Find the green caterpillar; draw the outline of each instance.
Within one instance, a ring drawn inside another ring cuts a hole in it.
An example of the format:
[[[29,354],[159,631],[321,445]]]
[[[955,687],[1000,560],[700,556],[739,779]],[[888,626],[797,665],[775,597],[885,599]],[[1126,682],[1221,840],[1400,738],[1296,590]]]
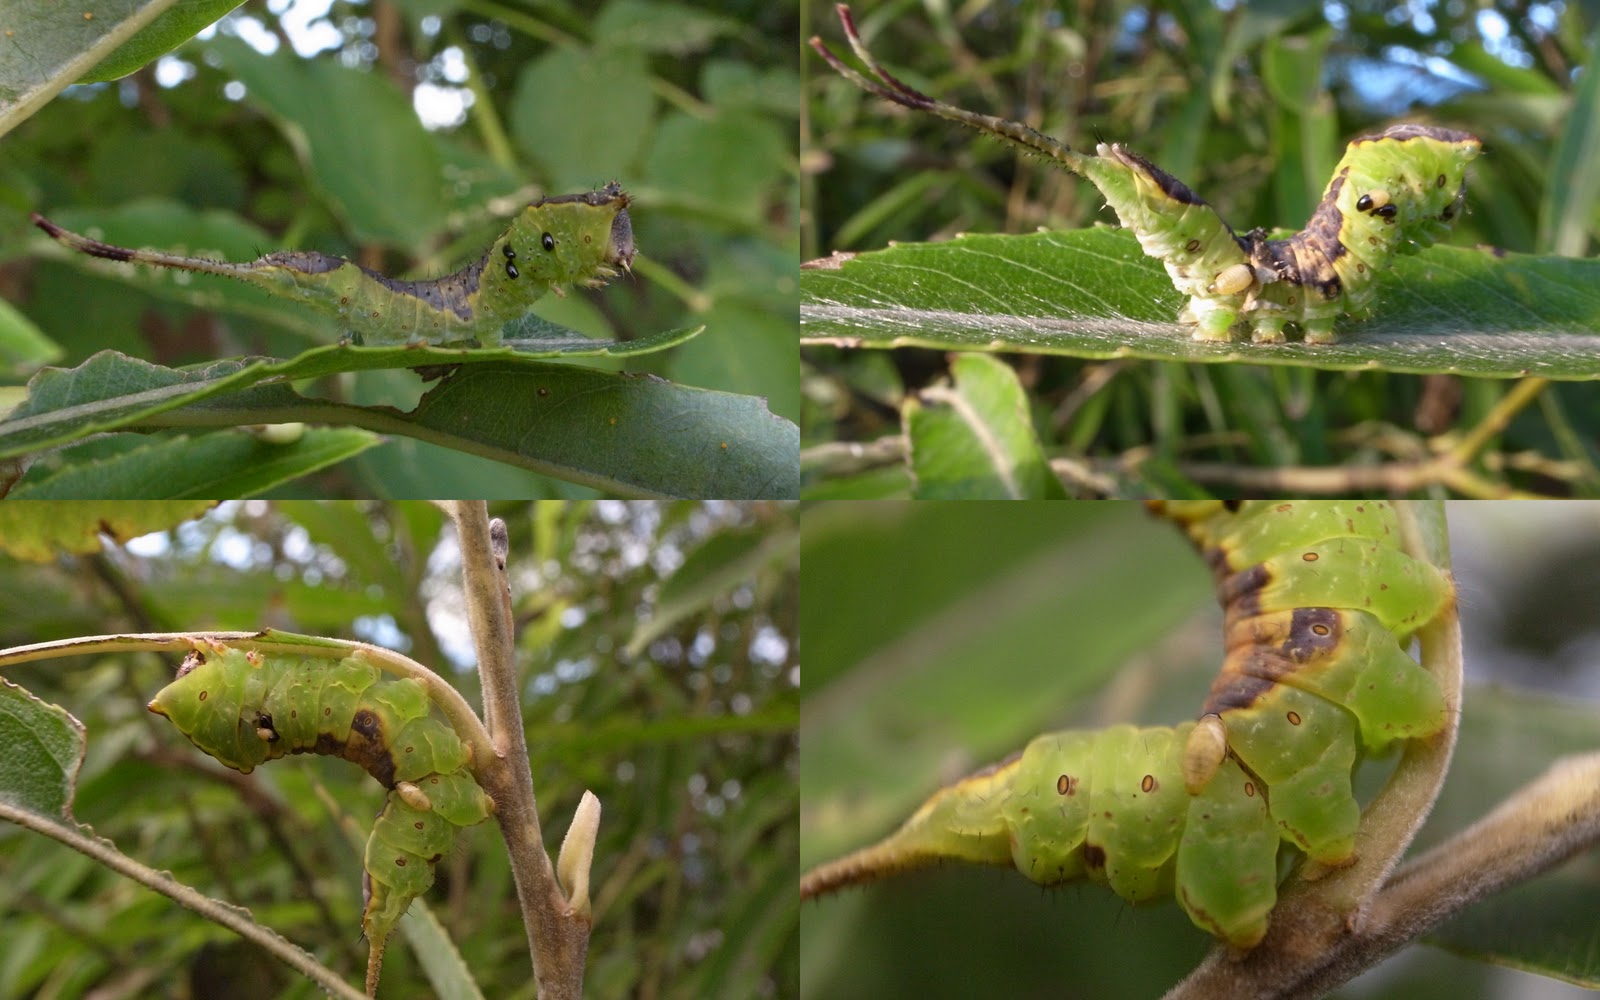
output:
[[[1393,507],[1379,502],[1248,503],[1190,502],[1154,505],[1184,527],[1214,569],[1225,614],[1225,662],[1197,723],[1139,729],[1127,724],[1097,731],[1065,731],[1037,737],[1019,754],[939,790],[903,826],[881,842],[813,870],[800,881],[802,898],[948,859],[1013,866],[1037,883],[1050,885],[1083,878],[1102,883],[1133,903],[1172,894],[1197,926],[1239,948],[1253,947],[1265,935],[1276,896],[1280,839],[1328,866],[1352,862],[1360,812],[1349,783],[1359,753],[1440,733],[1450,720],[1439,686],[1404,650],[1409,636],[1453,602],[1453,587],[1447,574],[1402,552]]]
[[[1371,278],[1397,253],[1413,253],[1447,234],[1465,202],[1465,168],[1481,149],[1481,140],[1463,131],[1406,123],[1351,140],[1305,229],[1286,239],[1271,239],[1259,228],[1240,236],[1211,207],[1184,184],[1121,144],[1098,144],[1094,155],[1083,154],[1022,124],[944,104],[905,85],[877,64],[860,39],[847,6],[837,7],[848,41],[876,79],[868,79],[844,64],[815,36],[810,43],[835,70],[866,90],[886,100],[955,121],[1049,157],[1090,181],[1100,190],[1125,227],[1134,232],[1146,254],[1162,260],[1177,291],[1190,297],[1178,319],[1194,326],[1195,341],[1229,341],[1236,323],[1249,325],[1256,343],[1284,343],[1286,323],[1298,324],[1308,344],[1336,343],[1335,322],[1342,316],[1367,310],[1374,294]]]
[[[432,886],[435,862],[448,852],[458,829],[480,823],[494,811],[494,804],[465,768],[472,754],[451,728],[431,716],[427,689],[417,680],[388,678],[358,652],[342,660],[272,657],[209,642],[190,651],[173,680],[149,702],[149,710],[169,719],[197,747],[230,768],[249,774],[260,763],[294,753],[328,754],[356,762],[390,791],[365,850],[363,931],[370,948],[366,985],[369,995],[375,995],[385,942],[412,900]]]
[[[92,256],[233,277],[282,296],[296,299],[341,321],[351,342],[369,345],[445,343],[474,339],[485,348],[499,345],[503,326],[521,316],[548,290],[562,296],[562,284],[603,285],[607,279],[631,268],[635,250],[628,213],[629,197],[615,182],[598,191],[546,198],[527,206],[481,258],[452,274],[434,280],[408,281],[390,278],[342,258],[313,251],[279,251],[248,263],[231,263],[114,246],[65,230],[34,212],[33,223],[62,244]]]

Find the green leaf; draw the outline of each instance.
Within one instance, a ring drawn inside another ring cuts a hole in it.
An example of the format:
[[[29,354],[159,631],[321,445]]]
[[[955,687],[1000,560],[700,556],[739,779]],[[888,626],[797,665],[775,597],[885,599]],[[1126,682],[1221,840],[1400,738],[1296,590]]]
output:
[[[278,444],[246,431],[221,431],[195,437],[183,436],[155,439],[137,435],[113,435],[114,450],[102,438],[49,456],[59,468],[41,471],[42,463],[34,465],[9,495],[8,499],[246,497],[257,495],[307,474],[329,467],[382,442],[380,435],[351,428],[302,428],[294,439]],[[93,446],[93,456],[79,453]]]
[[[642,51],[627,48],[594,50],[562,46],[527,62],[519,76],[509,115],[512,134],[519,148],[532,160],[545,168],[554,188],[577,190],[626,174],[648,143],[654,102],[648,69]],[[611,96],[597,107],[586,98],[599,90]],[[599,113],[574,115],[573,108],[597,108]]]
[[[861,347],[922,346],[955,351],[1015,351],[1092,358],[1135,358],[1317,367],[1325,369],[1464,374],[1506,378],[1534,375],[1557,379],[1600,379],[1600,261],[1438,247],[1398,260],[1376,279],[1376,317],[1344,323],[1341,343],[1327,346],[1196,343],[1175,318],[1183,302],[1158,261],[1144,256],[1132,234],[1102,228],[1015,236],[966,236],[941,244],[914,244],[817,262],[802,271],[802,341]]]
[[[101,551],[103,536],[121,542],[155,531],[164,530],[198,515],[214,505],[215,501],[181,501],[104,502],[99,500],[42,505],[0,504],[0,549],[20,559],[41,562],[49,561],[62,552],[83,554]]]
[[[657,614],[636,626],[624,649],[629,658],[640,656],[653,641],[690,617],[707,613],[723,596],[753,577],[761,570],[779,568],[792,560],[798,545],[798,535],[765,531],[761,533],[728,531],[713,538],[692,552],[662,586]]]
[[[178,47],[239,5],[242,0],[186,0],[167,10],[119,47],[80,79],[80,83],[112,81],[128,75]]]
[[[645,51],[664,52],[685,56],[704,50],[719,36],[739,34],[743,26],[738,20],[697,7],[654,0],[610,0],[594,21],[593,34],[597,45],[614,48],[635,48]]]
[[[31,381],[29,400],[0,425],[0,457],[30,452],[93,432],[133,426],[222,426],[303,422],[337,423],[420,438],[584,484],[634,494],[719,498],[792,497],[798,493],[798,427],[767,412],[759,398],[679,386],[655,377],[509,359],[451,368],[409,414],[384,406],[363,407],[304,397],[286,383],[350,368],[457,362],[462,352],[428,350],[401,352],[333,347],[313,350],[292,361],[232,360],[183,371],[156,366],[112,352],[101,352],[76,370],[45,369]]]
[[[767,188],[776,180],[789,156],[787,138],[777,124],[753,114],[730,113],[709,120],[685,114],[669,115],[660,125],[645,168],[653,182],[685,194],[691,202],[697,198],[739,218],[750,218],[767,201]]]
[[[0,135],[4,135],[175,4],[175,0],[106,0],[89,6],[58,3],[53,0],[19,0],[7,3],[0,31]]]
[[[997,359],[969,353],[953,362],[954,387],[933,387],[905,403],[903,415],[911,450],[912,466],[920,499],[1062,499],[1065,494],[1048,465],[1030,419],[1028,400],[1012,368]]]
[[[6,749],[0,756],[0,799],[53,821],[71,817],[70,807],[85,752],[85,728],[63,708],[43,702],[25,689],[0,677],[0,746]]]
[[[702,76],[702,87],[705,99],[712,105],[727,109],[761,110],[788,118],[794,117],[802,102],[799,76],[790,67],[776,66],[761,70],[743,63],[721,60],[708,61]]]
[[[24,370],[34,368],[46,362],[59,359],[63,353],[60,347],[47,338],[28,318],[18,311],[8,302],[0,299],[0,364],[13,370]]]
[[[1539,213],[1539,246],[1560,254],[1581,255],[1588,253],[1594,230],[1594,209],[1600,197],[1600,73],[1595,72],[1594,45],[1600,38],[1599,31],[1590,37],[1590,61],[1581,74],[1567,122],[1559,134],[1551,169],[1550,183],[1545,189]]]
[[[425,898],[415,899],[398,927],[416,954],[435,996],[443,1000],[482,1000],[483,996],[457,946],[429,907]],[[360,850],[360,840],[357,836],[355,847]]]
[[[438,146],[421,125],[407,97],[380,74],[346,67],[330,60],[302,60],[286,47],[274,56],[263,56],[234,38],[218,38],[209,48],[246,87],[250,99],[270,114],[358,241],[401,247],[420,246],[445,226],[444,187]]]

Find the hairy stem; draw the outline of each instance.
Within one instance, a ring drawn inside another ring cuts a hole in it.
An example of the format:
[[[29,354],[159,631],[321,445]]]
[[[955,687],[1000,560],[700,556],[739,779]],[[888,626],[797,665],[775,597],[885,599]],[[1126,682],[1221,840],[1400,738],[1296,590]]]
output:
[[[508,589],[484,502],[455,500],[444,505],[456,524],[462,559],[464,592],[479,665],[487,719],[491,720],[494,760],[478,777],[497,804],[499,825],[508,851],[528,933],[537,995],[543,1000],[580,1000],[591,921],[588,913],[576,913],[561,890],[543,843],[522,719]]]

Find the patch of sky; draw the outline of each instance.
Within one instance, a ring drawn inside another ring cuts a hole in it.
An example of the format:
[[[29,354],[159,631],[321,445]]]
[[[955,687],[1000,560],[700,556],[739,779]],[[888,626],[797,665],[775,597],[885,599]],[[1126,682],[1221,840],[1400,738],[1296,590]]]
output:
[[[787,638],[772,625],[763,625],[758,629],[749,646],[749,655],[752,662],[771,667],[781,666],[788,659],[789,645]]]
[[[409,638],[399,627],[393,617],[387,614],[358,616],[351,624],[352,632],[357,638],[370,643],[403,652],[407,651],[412,647]]]

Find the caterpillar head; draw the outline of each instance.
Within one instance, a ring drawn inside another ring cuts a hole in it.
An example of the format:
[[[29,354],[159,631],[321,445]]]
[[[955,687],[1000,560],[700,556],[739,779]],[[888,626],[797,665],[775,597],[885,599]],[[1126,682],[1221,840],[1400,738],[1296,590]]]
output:
[[[528,206],[512,228],[513,239],[505,244],[508,268],[514,268],[520,260],[532,278],[553,284],[576,283],[598,288],[621,271],[629,271],[636,252],[628,209],[631,200],[618,183],[612,182],[599,190],[545,198]],[[531,247],[514,257],[517,247]]]

